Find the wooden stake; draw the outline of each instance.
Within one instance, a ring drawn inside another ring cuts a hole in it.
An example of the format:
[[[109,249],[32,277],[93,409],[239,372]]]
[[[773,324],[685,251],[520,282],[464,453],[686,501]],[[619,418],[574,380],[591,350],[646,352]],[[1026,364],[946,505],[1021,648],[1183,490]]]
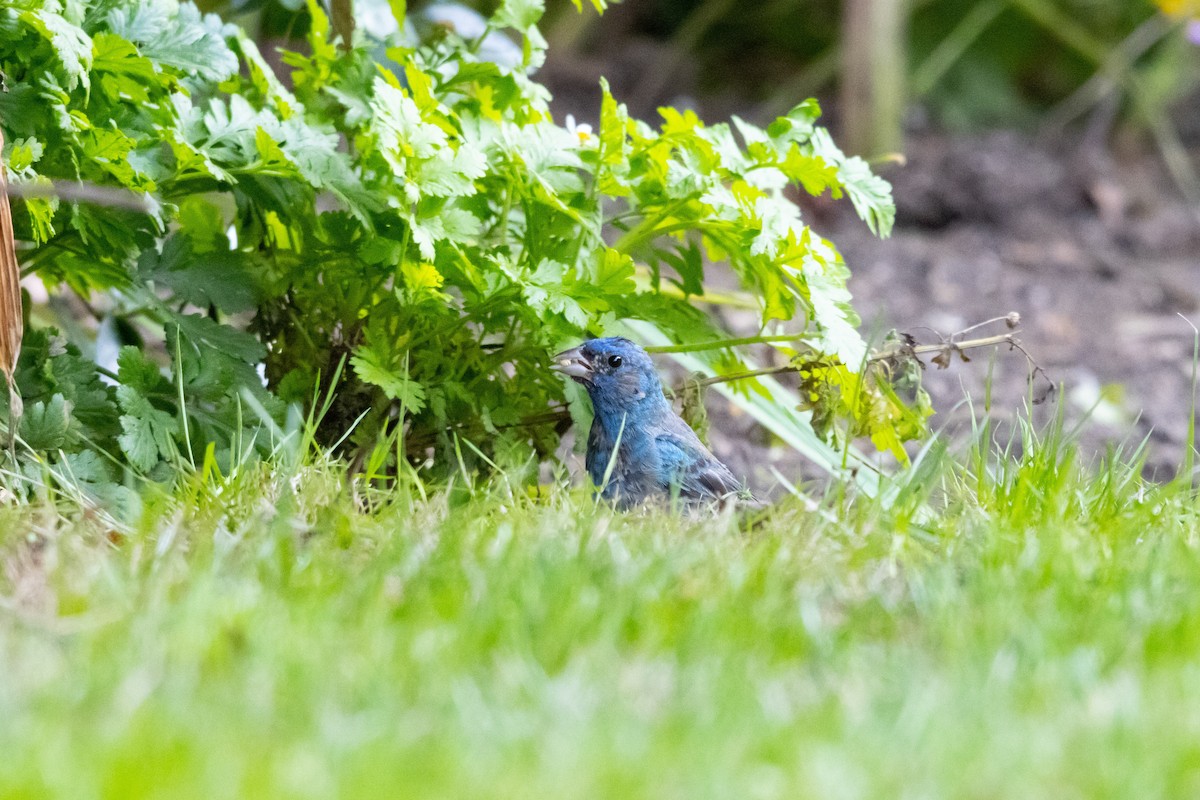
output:
[[[15,237],[8,194],[6,166],[0,156],[0,371],[4,376],[10,399],[9,429],[11,441],[15,441],[19,421],[23,408],[15,382],[15,370],[20,351],[23,329],[23,316],[20,285],[20,273],[15,250]],[[0,130],[0,153],[4,145],[3,134]]]
[[[842,65],[841,87],[842,143],[848,153],[871,158],[903,150],[902,126],[906,97],[905,35],[908,7],[906,0],[845,0],[844,6],[841,47]]]

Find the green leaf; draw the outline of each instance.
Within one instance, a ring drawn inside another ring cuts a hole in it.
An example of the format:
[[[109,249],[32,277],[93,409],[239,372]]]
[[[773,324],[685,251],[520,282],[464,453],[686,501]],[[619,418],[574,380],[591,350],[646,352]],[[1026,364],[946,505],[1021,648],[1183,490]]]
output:
[[[452,205],[439,202],[421,204],[418,215],[405,215],[405,219],[410,223],[413,242],[417,245],[422,258],[426,260],[434,260],[436,253],[436,245],[441,242],[469,243],[474,241],[481,231],[482,227],[480,221],[470,212]]]
[[[368,223],[368,213],[382,207],[377,199],[364,188],[360,178],[351,168],[345,155],[338,150],[338,137],[335,133],[320,131],[297,117],[280,122],[264,115],[255,131],[254,141],[263,162],[274,166],[287,165],[314,188],[327,190],[336,196],[361,222]]]
[[[226,325],[220,324],[206,317],[195,314],[173,314],[170,321],[177,326],[183,338],[193,345],[201,345],[250,364],[258,363],[266,354],[266,349],[255,337]]]
[[[424,120],[416,102],[401,90],[377,77],[371,106],[373,113],[371,125],[377,147],[396,177],[403,179],[404,198],[409,203],[417,203],[425,193],[439,196],[466,193],[472,180],[482,174],[483,155],[471,148],[456,162],[458,154],[452,150],[447,152],[448,134],[440,126]],[[428,175],[423,176],[422,169],[428,170]],[[456,176],[461,177],[462,181],[454,182]]]
[[[812,134],[817,120],[821,114],[821,109],[817,100],[810,98],[793,107],[786,115],[778,118],[768,126],[767,131],[768,135],[785,145],[793,142],[806,142]]]
[[[69,346],[65,352],[49,359],[45,368],[53,380],[56,391],[60,392],[69,404],[73,418],[85,428],[87,434],[94,439],[106,439],[116,433],[115,414],[115,399],[112,388],[101,380],[95,363],[81,355],[77,347]]]
[[[858,214],[876,235],[883,237],[890,235],[895,220],[895,209],[890,186],[885,180],[873,174],[867,162],[858,157],[846,157],[834,143],[827,131],[817,128],[812,135],[813,150],[819,157],[838,166],[838,175]]]
[[[26,406],[20,421],[20,436],[33,451],[43,452],[56,450],[67,446],[72,437],[71,407],[62,394],[55,394],[46,402],[40,401]]]
[[[684,246],[680,246],[676,253],[660,251],[660,257],[674,268],[679,276],[678,285],[685,295],[699,295],[704,293],[705,289],[703,282],[703,261],[700,249],[695,242],[691,242]]]
[[[165,84],[151,60],[142,56],[133,44],[117,35],[102,31],[93,36],[93,72],[99,76],[101,87],[111,100],[138,103],[150,103],[150,88]]]
[[[29,137],[7,141],[3,149],[4,162],[11,178],[28,174],[32,175],[31,169],[42,157],[44,153],[44,146],[37,138]]]
[[[603,248],[596,252],[590,277],[592,287],[605,295],[624,295],[632,292],[637,288],[634,281],[635,269],[632,257],[611,248]]]
[[[88,72],[91,68],[93,47],[91,39],[81,28],[70,22],[61,14],[50,8],[43,8],[37,11],[25,11],[20,14],[20,19],[40,33],[50,44],[52,49],[62,66],[67,79],[66,88],[72,90],[81,85],[86,89],[91,87]]]
[[[896,213],[890,186],[884,179],[872,173],[866,161],[857,157],[852,157],[840,166],[838,172],[847,193],[860,218],[866,221],[872,232],[881,237],[889,236],[893,227]]]
[[[178,223],[181,231],[191,243],[191,248],[194,253],[202,253],[228,246],[227,230],[228,226],[221,210],[213,203],[201,196],[194,195],[186,198],[179,203],[178,212]]]
[[[426,123],[416,102],[400,89],[391,85],[382,78],[376,78],[371,106],[375,116],[372,124],[380,149],[394,167],[402,167],[404,159],[411,157],[428,158],[436,155],[440,146],[447,141],[446,131],[436,125]]]
[[[147,177],[136,172],[130,162],[130,154],[135,145],[135,141],[120,130],[113,128],[100,127],[90,129],[81,135],[82,146],[82,155],[118,181],[121,185],[134,191],[154,191],[154,184]]]
[[[441,275],[433,264],[425,263],[415,263],[406,261],[400,265],[400,272],[403,278],[404,288],[412,298],[424,294],[435,294],[442,296],[438,291],[444,284],[444,276]]]
[[[474,182],[485,174],[487,165],[486,158],[483,152],[470,143],[464,143],[455,150],[441,150],[432,158],[418,162],[412,173],[412,179],[418,184],[422,195],[434,197],[448,197],[472,194],[475,190]]]
[[[385,354],[370,346],[363,346],[358,348],[350,360],[356,373],[364,382],[379,387],[389,399],[398,401],[406,410],[407,414],[418,414],[425,408],[426,389],[418,382],[411,379],[405,366],[396,364],[397,360],[394,354]]]
[[[781,202],[769,197],[759,197],[755,202],[752,212],[758,232],[753,238],[750,248],[751,255],[774,255],[785,242],[791,237],[799,236],[803,231],[804,227],[800,219],[799,210],[795,205],[789,202]]]
[[[788,178],[801,184],[810,195],[819,196],[829,188],[834,198],[841,197],[840,176],[837,166],[827,162],[819,156],[805,154],[797,144],[792,143],[784,160],[779,167]]]
[[[37,246],[46,243],[55,235],[54,216],[60,204],[57,197],[27,197],[24,201],[25,210],[28,215],[32,240]],[[34,185],[43,186],[49,188],[52,184],[48,179],[40,178],[30,182]]]
[[[255,307],[260,294],[247,257],[240,252],[212,250],[199,254],[194,253],[190,237],[175,233],[164,241],[161,255],[150,249],[144,252],[138,266],[140,276],[160,287],[170,288],[178,300],[200,307],[213,307],[229,313],[245,311]]]
[[[73,487],[98,506],[110,511],[116,510],[120,513],[129,514],[140,505],[140,498],[132,488],[114,482],[112,464],[107,458],[94,451],[83,451],[76,453],[67,453],[60,459],[58,466],[63,478],[72,482]]]
[[[109,464],[100,455],[93,451],[82,451],[84,452],[67,454],[63,462],[64,472],[72,478],[77,484],[94,492],[104,484],[110,484],[113,479]]]
[[[175,160],[175,180],[180,181],[188,179],[205,178],[226,183],[234,183],[234,178],[197,145],[180,137],[177,132],[167,135],[166,142]]]
[[[493,22],[496,26],[513,28],[526,36],[535,27],[545,12],[544,0],[503,0],[493,17]]]
[[[70,267],[65,277],[74,285],[87,286],[105,289],[128,284],[136,256],[151,237],[144,217],[129,212],[109,210],[91,205],[78,204],[70,207],[70,224],[79,234],[91,255],[86,259],[60,257],[56,264]]]
[[[626,159],[626,130],[629,119],[625,104],[618,104],[610,92],[608,82],[601,78],[601,108],[599,137],[602,162],[610,167],[623,164]]]
[[[117,389],[118,400],[125,413],[119,418],[123,431],[117,439],[122,451],[133,466],[143,472],[150,472],[161,458],[171,462],[177,455],[174,434],[178,426],[174,416],[153,406],[147,398],[131,386],[122,386]]]
[[[225,41],[229,33],[215,14],[202,15],[192,3],[178,4],[169,0],[140,0],[113,8],[107,16],[107,24],[112,33],[136,44],[141,54],[179,71],[182,75],[193,76],[208,81],[222,81],[237,72],[238,59]]]
[[[570,286],[571,276],[566,265],[552,260],[543,260],[523,288],[524,296],[531,307],[543,313],[561,314],[573,326],[582,330],[587,324],[590,317],[574,296]]]
[[[407,5],[406,0],[388,0],[388,4],[399,29],[403,30],[405,26],[407,9]]]
[[[538,22],[545,12],[544,0],[504,0],[491,19],[494,26],[513,28],[523,35],[523,62],[526,69],[531,70],[536,69],[542,65],[547,43],[537,27]]]
[[[260,95],[273,106],[282,120],[290,119],[299,107],[300,103],[279,78],[271,66],[262,55],[256,43],[244,30],[238,29],[236,33],[236,45],[248,70],[251,84]]]
[[[121,384],[129,387],[143,395],[160,393],[171,388],[160,367],[137,347],[125,346],[120,349],[117,362],[118,368],[118,378]]]

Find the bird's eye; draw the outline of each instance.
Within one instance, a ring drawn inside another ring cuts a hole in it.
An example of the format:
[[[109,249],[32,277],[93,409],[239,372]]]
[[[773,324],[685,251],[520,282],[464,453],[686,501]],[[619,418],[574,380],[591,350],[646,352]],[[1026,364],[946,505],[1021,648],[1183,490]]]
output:
[[[610,367],[615,368],[620,367],[623,362],[622,356],[617,355],[611,355],[608,359],[608,363]]]

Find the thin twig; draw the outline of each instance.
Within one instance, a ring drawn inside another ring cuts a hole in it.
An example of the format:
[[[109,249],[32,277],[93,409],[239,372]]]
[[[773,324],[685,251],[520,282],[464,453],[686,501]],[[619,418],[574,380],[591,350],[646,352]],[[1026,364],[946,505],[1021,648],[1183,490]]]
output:
[[[124,209],[141,213],[154,214],[160,209],[161,203],[157,197],[149,193],[137,193],[124,189],[105,186],[87,182],[50,181],[44,182],[9,183],[6,188],[7,196],[25,199],[34,198],[55,197],[70,202],[79,202]]]
[[[0,156],[0,373],[8,393],[9,405],[8,423],[10,448],[14,461],[16,456],[15,445],[22,409],[21,398],[16,382],[15,371],[21,348],[24,327],[19,265],[17,260],[10,205],[5,190],[9,185],[4,161]],[[4,134],[0,131],[0,152],[4,144]]]
[[[1015,312],[975,324],[947,336],[939,334],[941,342],[928,344],[892,346],[871,356],[866,363],[873,364],[902,358],[934,353],[948,365],[951,354],[974,349],[1007,345],[1021,352],[1027,358],[1031,380],[1040,375],[1049,381],[1045,373],[1020,342],[1019,316]],[[712,376],[687,382],[690,386],[704,388],[718,384],[798,372],[804,367],[791,363],[785,365],[729,374]],[[563,423],[571,418],[568,408],[560,407],[510,423],[495,426],[501,430],[519,429]],[[672,352],[710,349],[714,346],[734,347],[744,344],[775,340],[782,337],[751,337],[747,339],[724,340],[718,343],[706,343],[703,348],[655,348],[655,352]],[[958,337],[984,326],[1004,322],[1012,329],[1007,333],[959,341]],[[410,445],[417,450],[430,446],[439,432],[429,432],[411,440]],[[446,433],[474,431],[481,427],[478,422],[446,427]],[[675,394],[682,393],[684,386],[674,388]]]
[[[1006,8],[1006,3],[1001,0],[991,0],[990,2],[978,4],[969,13],[965,14],[952,31],[944,37],[930,55],[914,70],[910,83],[910,92],[913,97],[922,97],[930,92],[950,69]]]
[[[985,347],[1007,344],[1022,351],[1029,357],[1014,333],[1010,333],[958,342],[949,339],[937,344],[918,345],[907,348],[890,349],[871,356],[867,362],[872,364],[887,361],[906,354],[918,355],[930,353],[949,353]],[[802,368],[792,364],[744,372],[713,376],[695,381],[696,385],[705,387],[722,383],[795,372]]]
[[[1020,315],[1016,312],[1011,312],[1003,316],[994,317],[988,320],[974,324],[953,334],[949,337],[952,341],[974,330],[1001,322],[1003,322],[1011,329],[1016,329],[1020,322]]]

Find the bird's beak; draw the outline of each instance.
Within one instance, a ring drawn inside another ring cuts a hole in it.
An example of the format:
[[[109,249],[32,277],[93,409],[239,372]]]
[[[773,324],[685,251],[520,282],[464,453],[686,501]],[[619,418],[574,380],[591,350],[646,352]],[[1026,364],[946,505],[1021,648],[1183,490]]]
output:
[[[580,383],[589,383],[593,373],[593,368],[591,363],[579,347],[560,352],[555,357],[551,368]]]

